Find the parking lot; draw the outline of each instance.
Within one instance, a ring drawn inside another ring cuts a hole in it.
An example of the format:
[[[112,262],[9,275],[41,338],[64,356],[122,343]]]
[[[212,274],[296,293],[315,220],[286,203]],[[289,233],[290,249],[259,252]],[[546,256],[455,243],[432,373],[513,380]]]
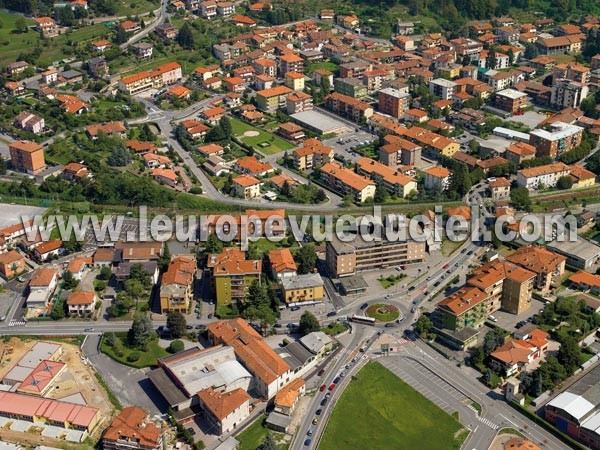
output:
[[[378,136],[362,130],[359,131],[345,134],[324,141],[324,144],[333,147],[335,154],[343,157],[345,161],[353,163],[362,156],[354,151],[355,148],[375,142],[378,140]]]

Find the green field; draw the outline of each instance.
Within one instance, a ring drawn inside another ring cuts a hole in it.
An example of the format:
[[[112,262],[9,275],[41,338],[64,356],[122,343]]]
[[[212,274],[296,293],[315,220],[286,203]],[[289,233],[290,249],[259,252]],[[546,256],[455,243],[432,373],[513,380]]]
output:
[[[292,144],[278,137],[235,118],[230,119],[232,127],[233,135],[242,142],[253,147],[258,152],[269,155],[274,154],[293,149],[294,147]],[[247,131],[255,131],[259,133],[259,136],[249,137],[245,137],[244,134]],[[263,143],[268,143],[268,146],[262,146]]]
[[[126,16],[130,15],[132,16],[140,14],[140,15],[158,9],[160,5],[158,1],[144,0],[122,0],[117,3],[116,12],[116,16]]]
[[[370,361],[357,375],[347,388],[336,405],[318,450],[385,450],[389,449],[402,450],[458,450],[467,433],[461,433],[462,425],[378,363]]]
[[[36,42],[39,42],[39,36],[37,32],[31,30],[25,33],[16,33],[15,28],[15,22],[19,15],[5,11],[0,11],[0,20],[2,23],[0,30],[0,65],[7,65],[8,63],[15,62],[18,55],[26,49],[34,46]],[[30,26],[35,23],[32,19],[26,18],[27,25]]]
[[[265,423],[266,415],[262,415],[253,423],[235,438],[240,442],[239,450],[255,450],[263,444],[269,430],[266,428]],[[285,444],[277,444],[277,450],[284,450],[289,447]],[[278,433],[271,432],[277,442],[282,436]]]
[[[136,368],[144,368],[156,365],[157,359],[169,356],[169,353],[158,344],[158,339],[151,340],[148,344],[148,350],[145,352],[131,349],[126,346],[127,332],[115,333],[116,337],[124,344],[124,353],[122,357],[116,355],[111,347],[106,343],[106,339],[102,339],[100,351],[120,363]],[[128,362],[127,357],[134,352],[140,353],[140,358],[134,362]]]

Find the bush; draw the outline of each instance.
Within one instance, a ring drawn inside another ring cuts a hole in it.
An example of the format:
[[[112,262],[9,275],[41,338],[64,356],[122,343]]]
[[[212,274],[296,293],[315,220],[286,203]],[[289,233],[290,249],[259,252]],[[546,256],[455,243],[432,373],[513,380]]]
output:
[[[126,358],[128,362],[132,363],[136,362],[140,359],[141,355],[141,353],[136,351],[131,353]]]
[[[197,187],[192,187],[189,191],[190,194],[197,195],[201,195],[203,192],[201,187],[199,187],[195,186]]]
[[[100,292],[107,288],[107,283],[105,282],[97,282],[95,287],[95,291],[98,292]]]
[[[180,340],[175,340],[173,341],[172,341],[168,349],[169,353],[176,353],[180,352],[184,350],[184,343]]]

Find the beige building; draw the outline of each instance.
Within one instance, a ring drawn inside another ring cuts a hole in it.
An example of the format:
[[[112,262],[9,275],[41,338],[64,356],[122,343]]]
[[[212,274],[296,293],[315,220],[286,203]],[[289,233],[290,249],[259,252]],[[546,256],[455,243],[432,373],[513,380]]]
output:
[[[508,261],[518,265],[534,273],[535,274],[534,287],[542,292],[546,292],[552,288],[559,286],[565,271],[566,261],[566,257],[550,251],[543,247],[539,246],[529,245],[520,248],[507,258]]]
[[[327,184],[344,195],[351,195],[355,203],[362,203],[373,198],[375,194],[376,186],[374,182],[360,175],[349,169],[345,168],[334,162],[329,162],[321,167],[321,179]]]
[[[492,196],[492,200],[499,201],[506,200],[510,198],[510,192],[511,184],[506,178],[502,177],[498,177],[489,180],[489,184]]]
[[[283,298],[286,304],[292,304],[308,302],[317,302],[322,300],[324,296],[324,284],[320,275],[316,273],[314,274],[310,274],[298,275],[294,277],[289,277],[281,279]]]
[[[260,197],[260,189],[261,181],[249,175],[242,175],[233,179],[234,188],[236,196],[246,199],[251,199]]]

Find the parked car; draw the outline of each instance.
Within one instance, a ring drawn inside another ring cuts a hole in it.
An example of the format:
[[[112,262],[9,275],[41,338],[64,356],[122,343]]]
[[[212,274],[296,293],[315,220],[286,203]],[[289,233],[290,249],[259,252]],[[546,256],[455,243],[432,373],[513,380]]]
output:
[[[327,317],[332,317],[336,315],[337,314],[336,311],[331,311],[327,313]]]
[[[412,286],[408,288],[408,292],[410,292],[414,291],[416,287],[414,286]]]
[[[310,446],[311,444],[311,439],[309,438],[305,440],[304,445],[306,446]]]
[[[320,388],[319,390],[322,392],[325,391],[326,387],[326,386],[324,383]]]
[[[332,391],[335,387],[336,385],[337,384],[333,383],[329,385],[329,391]]]
[[[320,416],[322,412],[322,408],[321,410],[320,408],[316,410],[315,414],[319,416],[319,414]]]
[[[290,308],[292,312],[293,311],[297,311],[301,309],[299,306],[294,306]]]
[[[363,303],[365,304],[362,304],[360,308],[361,310],[365,310],[368,306],[368,303]]]
[[[319,369],[318,376],[322,376],[325,372],[325,369],[321,369],[320,371]]]

